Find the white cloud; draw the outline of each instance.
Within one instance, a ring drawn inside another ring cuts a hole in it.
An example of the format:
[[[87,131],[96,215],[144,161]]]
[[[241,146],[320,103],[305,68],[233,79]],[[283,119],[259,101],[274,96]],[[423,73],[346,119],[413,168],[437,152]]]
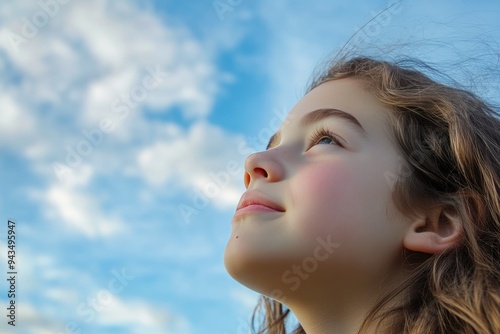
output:
[[[228,134],[224,130],[206,122],[197,122],[185,133],[181,134],[176,137],[158,141],[142,149],[137,156],[137,163],[140,175],[153,186],[161,187],[168,183],[172,183],[189,188],[195,187],[213,199],[214,203],[219,206],[231,206],[237,203],[243,190],[243,168],[244,156],[239,150],[238,144],[244,140],[239,136]]]
[[[22,275],[17,276],[17,289],[22,293],[16,299],[17,319],[16,328],[21,329],[27,333],[58,333],[65,330],[65,326],[71,325],[80,328],[86,327],[104,329],[109,326],[120,326],[126,328],[126,333],[136,334],[145,333],[167,333],[190,334],[191,325],[184,316],[159,305],[154,305],[147,301],[139,299],[127,300],[116,294],[109,292],[109,284],[104,283],[85,270],[69,267],[52,256],[44,254],[27,247],[18,256],[18,261],[22,266]],[[8,301],[0,300],[0,307],[6,311]],[[6,249],[6,243],[0,241],[0,248]],[[2,322],[0,330],[6,328],[6,322]],[[6,252],[0,258],[6,263]],[[35,301],[32,296],[39,296]],[[109,275],[110,280],[115,276]]]
[[[174,107],[178,107],[185,118],[193,120],[203,118],[210,113],[221,80],[226,80],[226,75],[218,72],[214,60],[216,49],[205,47],[204,43],[196,39],[186,27],[169,19],[168,14],[162,17],[139,1],[72,1],[59,7],[58,12],[31,37],[23,37],[24,19],[32,21],[33,15],[42,11],[39,3],[27,1],[8,2],[0,11],[0,64],[5,72],[0,78],[0,143],[29,159],[31,171],[48,178],[47,185],[31,191],[34,199],[38,201],[47,218],[88,236],[111,235],[123,229],[123,222],[101,211],[98,198],[93,197],[88,187],[96,175],[128,172],[128,159],[134,155],[135,146],[143,146],[165,136],[155,131],[161,127],[142,112],[147,108],[148,112],[167,113]],[[109,117],[115,124],[113,132],[104,134],[103,144],[93,145],[91,154],[82,157],[83,162],[73,169],[73,174],[65,184],[60,184],[51,166],[53,162],[67,164],[67,147],[74,148],[87,138],[81,133],[98,128],[100,121]],[[127,108],[126,116],[120,119],[116,109],[117,103],[124,110],[124,96],[133,95],[135,88],[144,86],[144,80],[151,77],[154,72],[160,83],[147,90],[147,95],[143,101],[133,101],[137,106]],[[231,186],[219,197],[223,202],[232,201]],[[18,45],[12,45],[13,33],[26,39]],[[159,132],[180,132],[170,125]],[[81,179],[89,170],[88,179]]]
[[[32,137],[33,131],[35,127],[35,118],[30,114],[11,96],[0,92],[0,146],[10,146],[14,145],[18,142],[27,143],[28,138]]]
[[[16,328],[22,333],[30,333],[53,334],[64,330],[65,322],[60,319],[65,319],[68,313],[73,311],[73,307],[80,299],[80,293],[85,290],[91,278],[87,273],[63,265],[46,252],[32,249],[28,244],[15,254],[18,274],[16,284],[17,295],[15,300],[17,313]],[[3,251],[0,257],[2,262],[7,264],[7,253]],[[0,301],[0,307],[5,310],[10,300]],[[10,333],[10,331],[6,331],[7,325],[5,321],[0,326],[0,331]],[[7,249],[7,244],[0,240],[0,249]],[[43,297],[42,302],[34,301],[34,296]],[[64,282],[55,287],[54,282]],[[27,230],[18,229],[18,234]]]
[[[182,316],[166,310],[159,306],[153,305],[140,300],[125,300],[113,295],[111,300],[107,304],[103,305],[103,310],[97,314],[96,322],[104,326],[124,326],[128,328],[129,333],[138,334],[146,333],[157,334],[169,333],[176,334],[186,334],[190,333],[190,323]]]
[[[94,201],[87,194],[87,196],[72,189],[61,185],[52,185],[45,194],[47,210],[50,210],[49,216],[50,218],[65,224],[86,235],[92,237],[99,235],[113,235],[121,230],[123,223],[115,218],[104,216],[96,212]]]
[[[115,99],[123,94],[130,94],[133,87],[142,84],[144,76],[148,74],[146,68],[158,68],[162,71],[168,73],[168,77],[156,88],[148,92],[147,98],[139,105],[157,108],[163,111],[174,105],[180,105],[187,117],[197,117],[207,115],[210,111],[217,88],[218,75],[211,61],[212,55],[207,53],[199,42],[184,28],[169,26],[169,22],[163,22],[151,11],[137,8],[137,4],[112,1],[86,1],[73,6],[70,13],[65,18],[64,24],[69,26],[68,32],[83,41],[94,65],[102,70],[100,74],[93,78],[87,94],[85,109],[86,116],[95,121],[109,112],[111,104]]]
[[[20,300],[16,305],[16,322],[15,320],[16,327],[12,327],[6,323],[9,318],[3,319],[0,329],[2,329],[2,333],[15,333],[20,329],[19,333],[55,334],[64,329],[64,323],[53,319],[49,319],[33,304],[26,300]],[[6,302],[0,301],[0,308],[5,311],[9,305]]]
[[[218,72],[214,64],[214,50],[206,47],[184,27],[169,20],[167,15],[161,20],[157,14],[140,2],[103,1],[93,0],[88,1],[71,1],[65,5],[60,5],[58,12],[31,37],[23,37],[24,19],[32,21],[33,14],[43,11],[38,3],[27,1],[7,2],[0,12],[0,65],[5,70],[0,79],[0,87],[6,95],[0,96],[0,120],[5,121],[1,126],[17,134],[9,137],[10,142],[17,142],[21,145],[27,145],[25,136],[29,135],[30,142],[44,142],[44,149],[40,146],[22,150],[28,158],[39,164],[60,155],[65,150],[61,143],[79,141],[82,130],[96,127],[103,118],[115,119],[116,126],[114,132],[108,135],[107,141],[138,139],[150,122],[141,112],[147,107],[150,112],[167,113],[176,105],[187,119],[203,117],[210,113],[221,80],[225,80],[226,75]],[[129,110],[127,117],[117,120],[116,107],[125,105],[125,96],[134,94],[136,87],[142,87],[144,80],[151,72],[164,73],[160,83],[148,91],[144,100],[134,101],[137,105]],[[26,39],[16,47],[11,43],[13,34]],[[40,171],[44,168],[33,168]]]
[[[51,334],[64,332],[66,327],[71,328],[76,331],[84,326],[99,326],[98,328],[104,329],[108,326],[117,326],[126,328],[126,333],[135,334],[141,334],[145,333],[156,334],[187,334],[191,333],[191,324],[182,316],[166,310],[163,310],[159,307],[139,300],[135,301],[126,301],[115,296],[112,300],[104,306],[102,312],[96,312],[97,318],[92,322],[80,322],[72,320],[64,321],[60,318],[51,317],[39,308],[30,302],[23,300],[16,305],[17,311],[16,327],[11,327],[18,329],[23,333]],[[0,327],[4,333],[8,333],[9,327],[5,319]],[[0,300],[0,308],[5,311],[9,305],[5,302]],[[75,319],[74,315],[69,319]]]
[[[30,193],[33,199],[37,200],[42,205],[45,216],[56,224],[62,224],[74,232],[81,233],[89,237],[104,236],[111,237],[125,230],[125,224],[118,218],[102,213],[99,207],[98,199],[93,197],[90,193],[85,192],[84,188],[91,180],[94,169],[89,165],[83,165],[73,171],[71,176],[65,179],[65,183],[56,181],[52,183],[44,190],[32,189]]]

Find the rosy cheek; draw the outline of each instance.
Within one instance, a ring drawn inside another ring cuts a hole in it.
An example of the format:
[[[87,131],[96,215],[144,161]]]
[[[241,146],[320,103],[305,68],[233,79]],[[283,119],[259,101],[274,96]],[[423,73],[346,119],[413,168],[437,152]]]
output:
[[[322,236],[330,233],[345,237],[349,237],[350,232],[349,228],[352,227],[352,220],[356,219],[356,199],[359,187],[360,177],[356,177],[355,169],[350,166],[328,164],[330,165],[312,165],[304,168],[297,174],[292,195],[294,199],[294,210],[297,214],[297,223],[302,231],[311,237]]]

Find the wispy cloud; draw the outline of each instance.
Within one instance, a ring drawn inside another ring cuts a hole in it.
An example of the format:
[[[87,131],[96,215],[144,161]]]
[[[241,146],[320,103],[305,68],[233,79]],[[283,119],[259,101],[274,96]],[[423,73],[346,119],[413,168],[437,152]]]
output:
[[[36,159],[35,163],[46,163],[48,159],[64,157],[66,144],[75,145],[84,138],[81,131],[89,131],[98,126],[103,119],[110,119],[115,125],[113,133],[106,136],[106,142],[128,139],[140,139],[150,121],[143,111],[146,107],[150,112],[168,113],[172,107],[179,106],[186,118],[202,117],[210,113],[219,82],[222,77],[213,65],[213,55],[204,51],[201,43],[191,36],[188,30],[161,20],[150,10],[139,7],[137,2],[97,1],[73,1],[62,7],[46,26],[25,43],[20,44],[18,53],[6,37],[7,33],[23,34],[23,19],[42,9],[38,6],[28,6],[23,2],[10,2],[0,14],[3,22],[1,28],[3,36],[0,48],[6,73],[0,80],[3,87],[0,99],[3,143],[11,145],[17,142],[26,147],[25,153],[29,159]],[[141,91],[136,90],[153,71],[163,79],[140,100],[130,104],[130,95],[140,95]]]
[[[230,134],[220,128],[205,122],[194,123],[187,132],[179,129],[172,129],[174,133],[170,138],[163,138],[140,150],[137,156],[137,164],[142,177],[153,186],[162,187],[169,182],[174,183],[188,189],[194,187],[202,192],[207,192],[206,196],[211,197],[216,205],[223,207],[236,204],[243,189],[241,178],[243,171],[244,156],[238,150],[238,143],[243,143],[243,137]],[[235,166],[231,170],[231,174],[227,170],[230,162]],[[211,192],[215,192],[213,196],[209,196]],[[238,173],[232,172],[234,168]]]
[[[32,199],[38,202],[42,208],[47,220],[66,228],[69,233],[82,233],[88,237],[105,236],[112,236],[116,237],[118,233],[125,229],[125,225],[119,218],[110,216],[103,213],[100,209],[96,196],[90,193],[84,189],[91,178],[94,171],[92,165],[84,165],[75,172],[67,182],[63,183],[55,181],[44,190],[32,189],[30,194]]]
[[[184,317],[168,311],[157,306],[140,300],[124,300],[115,296],[106,306],[96,319],[97,323],[103,325],[105,329],[106,326],[127,328],[130,333],[134,333],[140,334],[145,332],[163,334],[163,333],[182,334],[190,334],[190,324]]]

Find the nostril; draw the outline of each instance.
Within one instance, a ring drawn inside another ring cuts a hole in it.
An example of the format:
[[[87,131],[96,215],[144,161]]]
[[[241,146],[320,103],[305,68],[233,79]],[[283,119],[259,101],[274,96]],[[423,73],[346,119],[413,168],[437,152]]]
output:
[[[262,177],[266,179],[268,178],[268,174],[266,170],[263,168],[258,167],[254,168],[252,173],[246,172],[245,171],[244,178],[244,183],[246,188],[248,188],[249,187],[252,180],[252,178],[257,179],[260,177]]]
[[[260,175],[264,177],[265,178],[269,177],[268,176],[268,174],[266,170],[262,168],[258,167],[253,169],[255,173]]]

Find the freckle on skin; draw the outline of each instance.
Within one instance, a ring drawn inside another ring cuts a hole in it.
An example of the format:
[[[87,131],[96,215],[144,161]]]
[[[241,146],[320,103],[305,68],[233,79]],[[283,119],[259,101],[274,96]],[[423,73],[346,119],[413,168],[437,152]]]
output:
[[[234,237],[237,238],[238,238],[238,236]]]

